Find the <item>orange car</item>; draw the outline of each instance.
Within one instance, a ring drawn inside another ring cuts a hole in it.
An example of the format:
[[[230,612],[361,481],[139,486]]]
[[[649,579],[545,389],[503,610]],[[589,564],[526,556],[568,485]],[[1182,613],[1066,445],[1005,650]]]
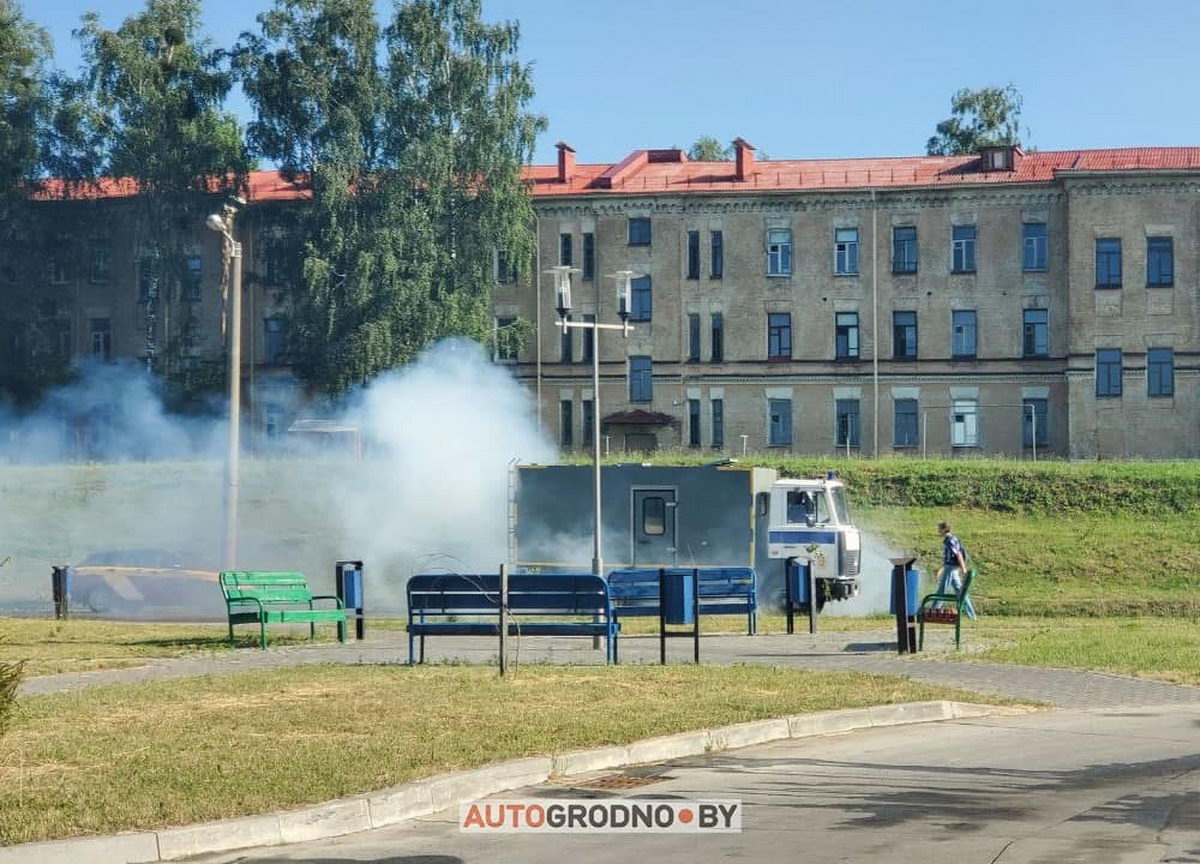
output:
[[[126,549],[94,552],[68,570],[70,606],[73,613],[92,613],[103,618],[128,619],[211,621],[225,620],[225,608],[216,570],[188,568],[180,554],[158,549]]]

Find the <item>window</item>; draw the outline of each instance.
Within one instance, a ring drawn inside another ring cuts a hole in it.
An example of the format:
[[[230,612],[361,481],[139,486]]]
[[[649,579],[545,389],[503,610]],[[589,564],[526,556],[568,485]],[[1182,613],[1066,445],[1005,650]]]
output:
[[[968,273],[975,272],[976,226],[954,226],[952,232],[952,271],[958,273]]]
[[[495,318],[494,344],[494,360],[498,362],[507,362],[517,360],[517,345],[513,335],[516,318],[512,316],[503,316]]]
[[[952,356],[956,358],[975,358],[977,349],[977,321],[976,312],[972,310],[957,310],[952,312]]]
[[[855,399],[852,400],[836,400],[836,439],[835,443],[839,446],[846,446],[857,447],[860,443],[859,424],[860,401]]]
[[[111,320],[107,318],[94,318],[89,319],[91,355],[102,360],[109,360],[111,356]]]
[[[1024,223],[1022,227],[1023,235],[1023,271],[1042,271],[1047,269],[1048,252],[1047,237],[1047,225],[1043,223]]]
[[[573,329],[564,325],[568,323],[572,320],[572,316],[568,315],[563,321],[560,337],[560,363],[570,363],[574,362],[573,351]]]
[[[190,255],[185,259],[184,278],[182,288],[183,300],[197,302],[201,300],[202,276],[202,258],[198,255]]]
[[[894,403],[894,447],[914,447],[919,444],[918,419],[918,403],[916,399],[896,399]]]
[[[839,360],[858,359],[860,355],[859,342],[859,317],[857,312],[835,313],[835,357]]]
[[[687,231],[687,278],[693,280],[700,279],[700,231]]]
[[[595,329],[586,328],[581,330],[581,362],[591,362],[593,357],[595,334]],[[591,323],[595,322],[596,316],[592,314],[586,314],[582,316],[584,322]]]
[[[857,275],[859,271],[859,233],[857,228],[835,229],[835,250],[834,271],[836,275]]]
[[[790,275],[792,270],[792,235],[790,229],[775,229],[767,231],[767,275]]]
[[[666,503],[663,497],[656,496],[643,498],[642,517],[642,530],[645,535],[657,536],[665,534],[666,512]]]
[[[720,448],[724,446],[723,398],[714,398],[711,400],[712,438],[712,446],[715,448]]]
[[[634,355],[629,358],[629,371],[630,402],[652,402],[652,361],[650,356]]]
[[[94,283],[107,283],[111,277],[111,257],[109,244],[104,240],[92,241],[89,271],[89,280]]]
[[[918,266],[917,243],[917,229],[911,226],[893,227],[893,244],[892,271],[896,274],[909,274],[917,272]]]
[[[1172,348],[1149,348],[1147,353],[1148,397],[1173,397],[1174,365]]]
[[[504,250],[496,250],[496,281],[500,283],[512,283],[516,281],[517,275],[508,252]]]
[[[595,277],[595,246],[594,233],[587,232],[582,234],[582,272],[581,276],[583,281],[592,281]]]
[[[631,297],[632,307],[630,321],[652,321],[652,284],[650,275],[646,275],[632,280],[631,285]]]
[[[264,318],[264,360],[270,364],[276,364],[284,362],[286,354],[287,324],[286,319],[278,316],[272,316]]]
[[[916,359],[918,350],[917,333],[917,313],[912,311],[898,311],[893,313],[893,358],[898,359]]]
[[[154,258],[148,256],[140,259],[138,270],[138,302],[145,302],[158,296],[157,271]]]
[[[723,336],[724,330],[722,313],[712,313],[711,318],[711,337],[710,358],[711,362],[723,362]]]
[[[768,360],[783,360],[790,359],[792,355],[791,324],[791,313],[769,313],[768,318]]]
[[[56,254],[51,256],[47,264],[47,276],[51,284],[59,285],[67,283],[69,275],[67,270],[65,258],[60,254]]]
[[[651,245],[651,220],[647,217],[638,217],[628,219],[628,245],[633,246],[647,246]]]
[[[572,266],[573,262],[573,254],[572,235],[569,233],[560,233],[560,240],[559,264],[563,266]]]
[[[692,313],[688,315],[689,332],[689,347],[688,358],[690,362],[699,362],[701,358],[701,334],[700,315],[696,313]]]
[[[573,401],[565,399],[560,401],[560,445],[565,448],[573,446]]]
[[[594,412],[594,401],[589,399],[582,400],[582,433],[581,437],[583,446],[592,446],[594,439],[593,437],[595,417]]]
[[[689,428],[689,446],[698,448],[701,444],[701,431],[700,427],[701,419],[701,408],[699,399],[688,399],[688,406]]]
[[[1023,356],[1030,357],[1043,357],[1048,356],[1048,309],[1025,309],[1023,315]]]
[[[1122,283],[1121,240],[1117,238],[1098,238],[1095,242],[1095,260],[1096,288],[1120,288]]]
[[[770,399],[768,403],[769,422],[768,437],[768,443],[772,446],[786,446],[792,444],[792,399]]]
[[[1171,286],[1174,280],[1173,255],[1173,237],[1148,237],[1147,242],[1147,286]]]
[[[971,447],[978,446],[978,402],[973,399],[957,399],[952,402],[951,420],[952,426],[952,445],[956,447]]]
[[[1097,349],[1096,354],[1096,397],[1120,397],[1122,393],[1122,351],[1118,349]]]
[[[710,269],[710,277],[715,279],[723,277],[723,231],[712,231],[710,235],[711,256]]]
[[[1042,448],[1048,446],[1048,400],[1043,398],[1025,398],[1023,402],[1023,446]]]

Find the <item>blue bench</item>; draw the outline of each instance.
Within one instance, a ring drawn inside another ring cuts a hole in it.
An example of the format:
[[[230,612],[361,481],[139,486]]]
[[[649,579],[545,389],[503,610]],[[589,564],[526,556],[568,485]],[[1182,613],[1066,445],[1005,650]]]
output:
[[[681,569],[698,571],[700,615],[746,614],[747,618],[748,634],[755,635],[757,626],[756,572],[751,567],[701,567],[697,568],[667,568],[671,572]],[[655,617],[659,615],[659,569],[616,569],[609,574],[608,581],[614,614],[619,622],[621,617]]]
[[[589,574],[513,574],[508,577],[508,636],[590,636],[606,638],[606,662],[615,658],[618,627],[613,612],[608,585],[602,578]],[[420,637],[419,662],[425,662],[425,637],[447,635],[500,636],[500,579],[498,574],[419,574],[411,577],[407,582],[409,665],[414,663],[414,640]],[[455,620],[465,616],[474,620]]]

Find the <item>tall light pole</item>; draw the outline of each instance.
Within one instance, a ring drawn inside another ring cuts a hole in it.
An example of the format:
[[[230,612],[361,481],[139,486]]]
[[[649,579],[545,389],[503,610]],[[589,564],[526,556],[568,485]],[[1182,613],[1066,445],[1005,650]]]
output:
[[[609,275],[617,282],[617,311],[622,324],[600,324],[598,307],[593,321],[576,322],[568,320],[572,308],[571,287],[571,274],[579,270],[561,264],[546,271],[555,277],[555,307],[559,317],[557,325],[565,329],[573,328],[593,331],[592,346],[593,407],[592,414],[594,538],[592,569],[593,575],[604,577],[602,550],[602,524],[600,426],[599,356],[600,350],[599,335],[601,330],[619,330],[627,338],[632,328],[628,323],[631,312],[631,283],[636,274],[628,270],[619,271]]]
[[[241,354],[242,247],[233,234],[236,211],[246,203],[240,198],[232,198],[224,205],[222,214],[211,214],[206,221],[207,227],[223,236],[224,256],[228,258],[230,272],[230,301],[228,307],[228,332],[229,336],[228,369],[229,427],[226,467],[226,490],[224,514],[224,542],[222,564],[224,570],[236,569],[240,463],[240,378]]]

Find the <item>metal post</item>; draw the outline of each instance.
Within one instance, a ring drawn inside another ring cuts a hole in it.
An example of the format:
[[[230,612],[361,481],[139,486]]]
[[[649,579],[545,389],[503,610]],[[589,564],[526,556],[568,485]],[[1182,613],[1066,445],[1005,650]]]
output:
[[[927,459],[927,411],[922,410],[922,432],[921,436],[922,444],[922,459]]]
[[[811,559],[805,567],[807,584],[808,598],[809,631],[811,635],[815,635],[817,631],[818,601],[817,596],[817,581],[815,575],[815,571]]]
[[[786,558],[784,561],[786,618],[786,626],[785,631],[788,636],[794,634],[794,609],[795,599],[792,592],[792,570],[795,565],[796,558]]]
[[[879,458],[879,345],[880,341],[878,329],[878,297],[877,260],[878,254],[876,190],[871,189],[872,227],[872,337],[873,417],[873,458]]]
[[[500,590],[499,599],[499,673],[502,678],[506,673],[507,662],[506,651],[506,641],[508,626],[508,600],[509,596],[508,583],[508,563],[501,563],[499,571]]]
[[[593,574],[600,578],[604,576],[602,553],[601,472],[600,431],[599,364],[599,328],[593,328],[592,360],[593,394],[593,427],[592,431],[593,443],[594,526],[594,543]]]
[[[226,493],[224,547],[224,570],[236,569],[238,537],[238,521],[240,458],[240,392],[242,292],[242,245],[232,235],[232,215],[229,219],[230,234],[225,238],[230,248],[231,283],[228,363],[229,417],[228,451],[226,469]]]

